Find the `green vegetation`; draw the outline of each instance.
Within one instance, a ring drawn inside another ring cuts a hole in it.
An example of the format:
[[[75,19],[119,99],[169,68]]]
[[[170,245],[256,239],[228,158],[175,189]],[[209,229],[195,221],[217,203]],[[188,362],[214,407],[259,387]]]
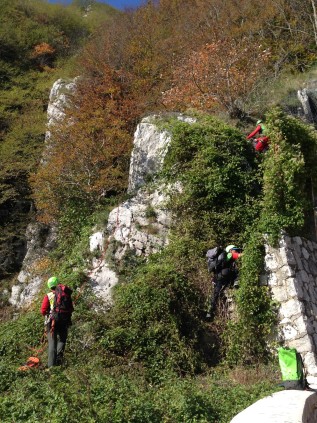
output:
[[[172,362],[171,358],[158,357],[161,339],[166,337],[162,328],[147,328],[141,345],[142,331],[136,331],[136,326],[131,315],[129,322],[133,325],[130,336],[131,341],[135,336],[136,344],[134,357],[120,354],[124,335],[119,327],[115,339],[111,330],[107,336],[107,316],[92,310],[89,306],[94,300],[86,289],[77,300],[73,326],[70,331],[67,349],[65,366],[47,372],[43,369],[24,371],[17,370],[28,356],[36,354],[36,350],[45,349],[40,354],[44,364],[46,357],[46,346],[39,343],[39,335],[42,331],[42,322],[36,310],[23,315],[18,320],[1,325],[0,333],[1,357],[0,374],[1,386],[0,413],[2,422],[11,422],[13,417],[17,422],[32,422],[49,419],[52,423],[62,420],[72,423],[78,421],[123,422],[202,422],[227,422],[238,412],[256,400],[276,390],[276,370],[273,366],[240,368],[234,370],[216,369],[194,378],[184,373],[180,378],[180,371],[186,371],[184,365],[188,360],[187,356],[175,357],[180,348],[184,352],[184,346],[177,347],[176,338],[165,353],[175,355],[174,360],[182,367],[176,372],[166,368],[158,373],[155,367],[144,368],[141,358],[142,353],[147,352],[160,366],[162,360]],[[133,316],[143,329],[146,321],[150,323],[163,313],[146,303],[143,309],[135,307]],[[148,289],[140,286],[141,300],[149,300]],[[137,286],[125,295],[126,300],[133,292],[133,301],[137,299]],[[150,368],[161,376],[153,380]],[[152,347],[156,340],[158,352],[154,355]],[[175,325],[171,326],[167,318],[163,319],[171,329],[175,331]],[[127,312],[120,321],[125,321],[129,318]],[[110,346],[109,342],[111,338],[115,343]],[[148,338],[150,331],[154,338]],[[107,341],[108,348],[104,349]]]
[[[0,95],[1,99],[0,110],[0,158],[2,165],[0,171],[0,211],[1,215],[0,258],[0,278],[9,277],[18,269],[25,249],[25,228],[32,214],[31,191],[28,180],[29,176],[37,167],[42,153],[47,120],[46,110],[52,85],[59,77],[73,76],[75,71],[74,55],[82,49],[84,42],[101,21],[108,20],[115,10],[105,5],[98,5],[98,22],[83,19],[81,9],[75,5],[70,8],[49,4],[41,0],[28,0],[27,2],[19,0],[5,0],[1,2],[0,19]]]
[[[260,286],[259,277],[263,267],[264,235],[274,244],[281,230],[306,235],[305,216],[311,208],[309,183],[314,172],[316,136],[312,128],[274,108],[267,116],[267,124],[272,136],[272,149],[265,155],[255,157],[249,144],[238,130],[210,116],[196,115],[196,123],[190,124],[171,119],[160,124],[173,134],[162,177],[168,182],[182,181],[183,192],[175,197],[169,206],[175,217],[168,247],[145,262],[128,255],[119,270],[121,282],[114,290],[114,306],[105,313],[95,311],[96,301],[88,286],[84,272],[88,257],[87,253],[90,228],[101,220],[102,209],[78,225],[82,229],[65,238],[51,258],[50,269],[75,289],[76,309],[67,349],[67,362],[64,367],[51,370],[48,376],[40,369],[22,373],[16,370],[29,354],[28,347],[40,349],[40,318],[35,311],[20,316],[16,321],[0,325],[1,358],[4,364],[0,373],[8,382],[3,384],[5,393],[0,403],[5,416],[15,416],[18,421],[35,421],[50,414],[52,421],[61,415],[70,422],[80,419],[88,421],[114,421],[227,422],[239,411],[261,397],[278,389],[279,376],[274,359],[270,354],[269,336],[275,321],[275,306],[271,301],[266,287]],[[209,281],[204,256],[207,248],[215,244],[227,244],[233,242],[245,247],[241,268],[241,284],[235,295],[239,320],[232,321],[218,317],[214,323],[206,324],[204,320]],[[30,392],[22,407],[15,406],[22,392]],[[66,389],[62,400],[55,409],[52,405]],[[274,206],[275,198],[279,199],[278,212]],[[38,407],[36,398],[42,398],[43,405]],[[45,364],[46,349],[40,354]],[[149,219],[154,210],[148,209]],[[247,378],[257,374],[251,381]]]

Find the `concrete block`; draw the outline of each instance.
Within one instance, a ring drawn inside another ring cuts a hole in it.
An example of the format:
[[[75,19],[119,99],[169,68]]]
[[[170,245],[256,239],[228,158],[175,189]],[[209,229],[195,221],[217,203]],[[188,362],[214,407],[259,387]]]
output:
[[[247,408],[232,419],[230,423],[249,423],[253,422],[260,423],[317,423],[317,394],[309,391],[285,390],[283,391],[277,392],[256,402]]]
[[[309,278],[307,272],[304,270],[300,270],[300,271],[296,273],[297,278],[303,282],[304,283],[309,283]]]
[[[281,328],[281,332],[282,336],[285,341],[290,341],[296,339],[297,335],[298,337],[298,332],[294,326],[290,324],[286,324],[288,325],[283,325]]]
[[[274,298],[279,302],[286,302],[288,299],[288,295],[287,290],[285,286],[285,285],[283,286],[279,286],[274,288]]]
[[[293,267],[297,265],[297,262],[294,255],[293,251],[289,249],[287,249],[286,252],[286,259],[288,264]]]
[[[288,296],[292,298],[293,297],[298,296],[297,287],[296,282],[294,278],[289,278],[285,281],[285,285],[287,290]],[[301,287],[300,288],[301,290]]]
[[[310,272],[315,278],[317,275],[317,267],[314,261],[313,260],[309,260],[308,264],[309,266]]]
[[[313,339],[307,334],[303,334],[300,338],[293,340],[288,343],[288,346],[292,348],[296,348],[299,353],[304,354],[305,354],[312,351],[312,350],[314,343]]]
[[[299,333],[305,333],[307,330],[307,323],[308,325],[307,319],[305,319],[302,315],[293,321]]]
[[[298,270],[302,270],[303,268],[302,259],[301,261],[301,256],[295,251],[294,250],[293,254],[296,261],[297,266]]]
[[[302,252],[301,248],[298,244],[294,244],[294,251],[298,256],[300,259],[301,261],[302,257]]]

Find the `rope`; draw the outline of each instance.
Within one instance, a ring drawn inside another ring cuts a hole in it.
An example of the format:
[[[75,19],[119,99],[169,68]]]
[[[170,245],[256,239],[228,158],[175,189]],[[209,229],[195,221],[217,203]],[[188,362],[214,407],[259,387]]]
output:
[[[44,331],[40,341],[41,347],[39,348],[35,348],[28,346],[26,347],[30,350],[33,351],[33,356],[29,357],[26,363],[18,368],[19,371],[26,371],[31,369],[38,368],[40,365],[40,360],[38,357],[44,350],[47,339],[46,338],[46,331]]]
[[[47,340],[46,336],[46,332],[45,330],[41,338],[40,343],[42,345],[41,347],[37,349],[29,346],[27,346],[27,348],[33,351],[35,351],[34,352],[33,356],[36,357],[44,351],[46,342]]]

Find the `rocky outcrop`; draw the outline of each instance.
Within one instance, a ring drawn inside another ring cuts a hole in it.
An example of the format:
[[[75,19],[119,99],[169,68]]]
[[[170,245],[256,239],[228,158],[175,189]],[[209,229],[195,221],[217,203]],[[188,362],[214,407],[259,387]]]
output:
[[[18,283],[12,287],[11,296],[8,302],[17,307],[26,307],[34,300],[43,282],[42,278],[35,275],[36,268],[39,267],[47,255],[56,245],[56,232],[54,229],[39,223],[33,223],[28,225],[26,233],[27,247],[27,252],[23,262],[22,270],[20,272],[17,278]]]
[[[137,127],[134,137],[134,146],[131,157],[130,164],[129,179],[128,192],[132,193],[147,183],[151,176],[153,177],[161,170],[164,160],[171,138],[169,133],[165,130],[159,128],[162,117],[154,115],[144,118]],[[195,119],[180,114],[174,115],[178,120],[190,123],[194,123]]]
[[[134,148],[131,156],[128,191],[135,195],[111,211],[106,229],[96,232],[90,237],[90,248],[92,252],[96,250],[102,252],[102,258],[97,266],[93,262],[93,269],[89,275],[93,292],[107,304],[111,304],[111,289],[118,281],[118,276],[115,271],[114,263],[119,263],[127,253],[145,257],[162,249],[168,242],[168,233],[171,222],[171,216],[166,207],[166,203],[170,195],[181,189],[179,185],[173,186],[160,185],[158,180],[156,184],[152,181],[162,168],[165,156],[170,140],[169,134],[164,130],[158,128],[159,117],[154,116],[143,119],[137,127],[134,138]],[[107,251],[112,244],[112,263],[108,262]],[[193,121],[179,114],[178,118],[182,120]],[[151,185],[146,183],[152,177]]]
[[[26,244],[25,255],[20,272],[17,278],[17,283],[12,288],[9,302],[16,307],[26,307],[34,300],[44,280],[37,275],[35,270],[47,255],[56,245],[56,228],[42,224],[37,222],[33,222],[27,226],[26,233]],[[49,149],[50,128],[55,124],[64,118],[64,110],[69,98],[69,94],[75,89],[76,79],[72,80],[67,80],[59,79],[54,83],[50,93],[49,103],[47,113],[48,122],[45,137],[45,141]]]
[[[266,254],[265,258],[266,272],[268,277],[267,283],[271,290],[273,298],[279,303],[279,327],[278,339],[283,345],[295,348],[300,352],[303,358],[305,366],[309,376],[317,377],[317,363],[316,359],[317,345],[317,243],[298,237],[292,237],[282,235],[278,248],[266,247]]]
[[[317,81],[311,81],[308,87],[298,90],[297,95],[299,102],[300,100],[301,108],[299,111],[302,116],[308,123],[317,124]]]
[[[64,110],[69,100],[70,93],[74,91],[76,87],[76,82],[77,78],[67,80],[63,79],[59,79],[54,83],[50,92],[49,101],[47,112],[47,124],[48,130],[45,137],[49,136],[49,128],[53,125],[63,120],[65,116]]]

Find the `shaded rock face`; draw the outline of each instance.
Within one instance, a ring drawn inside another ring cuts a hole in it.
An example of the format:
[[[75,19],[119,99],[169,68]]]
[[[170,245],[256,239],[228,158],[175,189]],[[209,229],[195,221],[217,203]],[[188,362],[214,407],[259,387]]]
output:
[[[17,278],[17,284],[12,287],[11,295],[8,301],[13,305],[20,308],[25,307],[32,303],[41,287],[44,282],[40,277],[35,275],[34,270],[38,266],[51,250],[55,248],[56,244],[56,228],[35,222],[33,222],[26,227],[25,242],[21,246],[21,270]],[[61,121],[64,117],[64,109],[67,103],[69,95],[75,88],[76,84],[76,78],[73,80],[67,80],[59,79],[53,85],[50,94],[49,103],[47,113],[47,129],[45,139],[48,148],[49,148],[50,128],[57,122]]]
[[[4,243],[1,243],[0,248],[0,280],[5,278],[8,275],[16,271],[21,267],[27,250],[25,236],[21,237],[17,235],[6,239]]]
[[[22,268],[17,278],[19,283],[12,287],[11,296],[8,302],[17,307],[24,307],[30,305],[35,298],[43,282],[43,280],[37,276],[34,276],[34,269],[41,264],[41,262],[56,245],[56,233],[55,229],[39,223],[33,223],[28,225],[26,233],[27,247],[27,252],[23,262]]]
[[[297,95],[299,101],[301,105],[301,108],[299,108],[298,114],[305,119],[308,123],[317,124],[317,81],[311,81],[308,87],[298,90]]]
[[[289,237],[284,234],[280,241],[278,248],[274,248],[266,246],[266,253],[265,260],[267,276],[267,283],[271,290],[273,297],[279,304],[279,328],[278,339],[285,345],[297,349],[301,354],[303,358],[305,366],[309,376],[317,377],[317,362],[316,358],[317,346],[317,243],[298,237]]]

